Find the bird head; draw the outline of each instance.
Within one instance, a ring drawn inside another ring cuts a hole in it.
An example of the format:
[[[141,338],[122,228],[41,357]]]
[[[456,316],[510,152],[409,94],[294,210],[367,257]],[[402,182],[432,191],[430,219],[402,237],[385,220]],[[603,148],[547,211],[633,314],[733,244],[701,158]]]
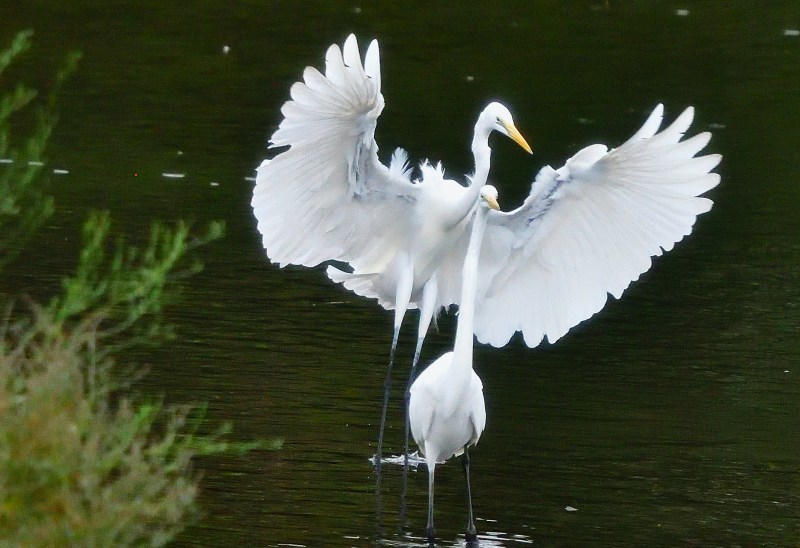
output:
[[[529,153],[532,153],[531,147],[520,133],[513,122],[513,118],[508,108],[498,102],[492,102],[482,112],[480,118],[481,122],[491,131],[497,131],[505,135],[513,140],[521,147]]]
[[[480,191],[480,196],[482,200],[482,203],[485,203],[487,207],[496,210],[500,210],[499,204],[497,200],[498,196],[498,191],[494,186],[490,185],[484,185]]]

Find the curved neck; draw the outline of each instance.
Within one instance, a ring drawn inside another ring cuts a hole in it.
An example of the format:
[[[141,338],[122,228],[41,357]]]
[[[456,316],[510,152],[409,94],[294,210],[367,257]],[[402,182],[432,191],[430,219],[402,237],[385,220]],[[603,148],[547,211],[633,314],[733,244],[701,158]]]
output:
[[[453,363],[465,363],[472,364],[474,320],[474,314],[477,285],[477,277],[479,257],[488,214],[487,207],[479,205],[476,212],[469,244],[462,271],[462,286],[457,327],[453,354],[457,356]]]
[[[491,149],[488,142],[491,129],[489,129],[480,117],[475,126],[471,149],[474,158],[475,166],[475,170],[472,184],[485,185],[487,181],[490,167]]]
[[[486,127],[480,118],[475,126],[471,148],[475,164],[474,174],[470,177],[470,184],[465,193],[459,198],[447,220],[448,226],[453,226],[464,220],[471,211],[479,196],[480,190],[487,182],[490,168],[491,149],[488,143],[491,130]]]

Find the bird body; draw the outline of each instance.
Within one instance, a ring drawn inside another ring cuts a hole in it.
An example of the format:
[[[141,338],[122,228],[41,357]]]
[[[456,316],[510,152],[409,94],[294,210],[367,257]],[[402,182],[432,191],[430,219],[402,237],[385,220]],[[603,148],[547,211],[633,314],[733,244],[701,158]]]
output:
[[[471,361],[450,351],[439,357],[420,374],[412,385],[409,412],[412,433],[429,467],[461,454],[465,446],[471,446],[477,443],[485,427],[486,417],[482,382],[473,369]]]
[[[416,308],[421,304],[423,290],[434,274],[442,260],[466,229],[476,198],[472,198],[472,206],[458,210],[455,206],[458,201],[467,201],[470,194],[478,194],[470,187],[464,187],[453,180],[445,178],[441,165],[433,166],[424,162],[420,167],[422,178],[417,184],[420,188],[413,211],[407,218],[401,220],[402,243],[388,250],[371,264],[351,273],[347,273],[333,266],[328,267],[327,274],[334,281],[362,296],[376,299],[385,309],[394,309],[403,304],[396,296],[403,279],[410,280],[410,292],[407,308]]]

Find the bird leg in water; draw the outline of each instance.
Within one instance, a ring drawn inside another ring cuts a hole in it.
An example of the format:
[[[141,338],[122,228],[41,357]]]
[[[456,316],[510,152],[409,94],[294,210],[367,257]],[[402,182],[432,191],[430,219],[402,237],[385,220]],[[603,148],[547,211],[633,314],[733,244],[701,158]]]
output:
[[[399,333],[399,325],[394,331],[390,354],[389,363],[386,376],[384,383],[384,391],[382,411],[380,424],[378,444],[375,458],[375,462],[378,473],[381,467],[382,449],[384,434],[384,430],[388,406],[388,402],[392,383],[391,375],[395,354]]]
[[[393,366],[398,339],[403,318],[410,302],[413,280],[413,265],[409,262],[398,282],[396,293],[396,303],[394,321],[394,329],[388,369],[386,378],[384,384],[384,394],[378,444],[375,461],[378,473],[380,473],[383,441],[386,417],[391,387],[391,371]]]
[[[428,504],[428,521],[426,530],[428,542],[433,543],[435,540],[435,532],[433,518],[434,494],[434,483],[435,461],[431,462],[429,459],[428,466],[429,499]]]
[[[465,446],[462,458],[462,462],[465,475],[466,483],[468,506],[468,523],[466,535],[466,541],[471,542],[477,539],[477,533],[473,518],[473,514],[471,492],[469,473],[470,465],[470,460],[467,446]]]

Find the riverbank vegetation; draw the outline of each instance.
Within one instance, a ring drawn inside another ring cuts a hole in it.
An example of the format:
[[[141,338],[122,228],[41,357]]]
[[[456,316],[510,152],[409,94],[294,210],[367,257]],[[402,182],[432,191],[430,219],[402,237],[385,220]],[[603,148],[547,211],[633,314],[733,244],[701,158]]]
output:
[[[126,353],[135,347],[168,343],[175,335],[161,312],[174,301],[187,278],[201,269],[196,250],[222,237],[225,227],[217,222],[199,230],[186,223],[152,223],[147,243],[134,247],[121,236],[113,236],[111,217],[107,212],[93,212],[83,224],[82,249],[73,274],[63,279],[60,292],[41,304],[23,296],[4,294],[3,269],[27,246],[35,245],[35,233],[57,207],[46,191],[45,147],[55,123],[55,95],[64,80],[75,67],[79,56],[69,54],[46,97],[21,84],[10,86],[2,75],[31,46],[31,32],[22,32],[0,56],[0,303],[0,546],[78,545],[85,546],[164,545],[200,514],[197,502],[199,479],[191,464],[194,456],[277,447],[275,442],[232,443],[227,424],[208,433],[204,405],[165,405],[160,398],[136,396],[132,387],[143,373],[126,362]],[[29,128],[21,136],[18,128]]]

